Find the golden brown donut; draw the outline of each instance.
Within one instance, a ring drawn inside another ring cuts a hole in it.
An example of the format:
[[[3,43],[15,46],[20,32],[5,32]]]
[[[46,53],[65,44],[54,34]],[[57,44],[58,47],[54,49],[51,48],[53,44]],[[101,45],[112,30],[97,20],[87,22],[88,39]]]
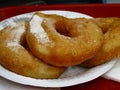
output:
[[[79,19],[70,19],[57,15],[49,14],[45,14],[38,12],[34,14],[34,15],[28,24],[27,32],[26,36],[28,45],[32,53],[37,57],[41,59],[45,62],[52,65],[57,66],[67,66],[76,65],[81,63],[94,56],[95,54],[99,49],[101,45],[103,34],[100,28],[95,24],[91,21],[87,21],[87,20],[83,18]]]
[[[37,78],[48,79],[48,78],[52,79],[53,78],[57,78],[64,72],[65,68],[62,68],[49,65],[45,63],[40,60],[39,60],[35,57],[21,45],[24,45],[26,41],[25,40],[25,26],[24,22],[20,22],[15,25],[17,26],[9,26],[5,28],[1,31],[0,32],[0,64],[6,68],[18,74],[23,75],[28,77]]]
[[[91,59],[82,63],[81,66],[87,67],[91,67],[102,64],[111,60],[119,56],[120,56],[120,20],[116,20],[110,24],[108,29],[106,33],[104,34],[104,38],[102,47],[99,51],[99,52],[95,55],[96,56]]]
[[[102,29],[103,33],[107,32],[107,31],[111,24],[115,21],[120,20],[120,18],[116,17],[108,17],[104,18],[94,18],[89,20],[91,20],[95,23]]]

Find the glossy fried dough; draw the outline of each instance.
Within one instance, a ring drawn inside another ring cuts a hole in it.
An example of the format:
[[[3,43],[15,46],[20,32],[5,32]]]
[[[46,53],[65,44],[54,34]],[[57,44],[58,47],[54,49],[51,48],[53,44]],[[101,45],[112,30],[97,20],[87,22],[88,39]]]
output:
[[[111,24],[115,21],[116,21],[120,20],[120,18],[114,17],[108,17],[104,18],[98,18],[90,19],[95,23],[102,29],[103,33],[106,33]]]
[[[15,25],[17,26],[9,26],[0,31],[0,64],[6,68],[18,74],[23,75],[28,77],[37,78],[48,79],[48,78],[52,79],[53,78],[57,78],[64,72],[65,68],[62,68],[49,65],[45,63],[40,60],[39,60],[30,53],[31,52],[27,50],[22,46],[25,45],[26,41],[25,36],[25,26],[24,22],[20,22]]]
[[[91,59],[87,61],[82,63],[81,66],[87,67],[91,67],[102,64],[111,60],[118,57],[119,55],[120,57],[120,20],[116,20],[112,21],[112,22],[109,26],[108,28],[107,26],[107,31],[104,35],[104,38],[102,47],[99,51],[99,52],[95,55],[96,56]],[[107,20],[109,19],[108,17]],[[111,21],[111,18],[110,19]],[[105,22],[105,19],[104,20]]]
[[[95,24],[91,21],[87,20],[83,18],[79,19],[69,19],[58,15],[44,14],[37,12],[37,14],[36,12],[29,23],[28,22],[27,29],[27,35],[26,33],[27,41],[28,45],[32,53],[37,57],[41,59],[45,62],[52,65],[57,66],[63,67],[63,66],[67,67],[73,65],[77,65],[87,60],[88,59],[92,58],[95,54],[100,49],[102,41],[103,35],[103,34],[100,28]]]

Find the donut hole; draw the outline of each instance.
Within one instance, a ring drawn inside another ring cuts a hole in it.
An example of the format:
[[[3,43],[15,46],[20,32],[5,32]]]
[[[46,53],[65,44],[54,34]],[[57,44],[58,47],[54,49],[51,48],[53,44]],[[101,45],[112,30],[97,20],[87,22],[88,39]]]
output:
[[[66,24],[63,22],[58,22],[55,24],[55,28],[58,33],[65,36],[69,37],[73,37],[73,35],[71,33],[70,27],[69,29]]]

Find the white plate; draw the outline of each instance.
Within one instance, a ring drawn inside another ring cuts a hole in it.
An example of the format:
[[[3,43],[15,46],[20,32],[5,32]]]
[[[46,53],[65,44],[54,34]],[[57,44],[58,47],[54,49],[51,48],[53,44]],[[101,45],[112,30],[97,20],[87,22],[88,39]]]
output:
[[[15,82],[26,85],[28,85],[40,87],[63,87],[79,84],[87,82],[92,80],[102,75],[110,69],[111,69],[114,64],[115,64],[116,60],[111,60],[113,61],[100,65],[99,66],[88,69],[83,68],[78,66],[69,67],[61,77],[57,79],[35,79],[27,77],[22,76],[12,72],[6,69],[1,66],[0,67],[0,76],[12,81]],[[30,20],[30,19],[32,16],[34,12],[33,13],[29,13],[16,16],[5,20],[1,22],[0,23],[0,29],[1,29],[8,25],[11,25],[18,21]],[[49,11],[41,11],[44,13],[51,14],[49,13],[53,14],[57,14],[70,18],[82,17],[89,18],[93,18],[89,16],[84,14],[68,11],[61,11],[51,10]]]

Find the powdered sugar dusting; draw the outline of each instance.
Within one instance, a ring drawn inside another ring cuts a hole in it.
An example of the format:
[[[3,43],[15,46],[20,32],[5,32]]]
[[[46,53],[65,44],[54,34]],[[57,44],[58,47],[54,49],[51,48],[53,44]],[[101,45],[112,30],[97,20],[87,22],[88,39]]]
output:
[[[18,24],[15,29],[16,29],[18,30],[14,30],[12,33],[12,34],[14,37],[13,42],[15,42],[19,43],[21,37],[25,31],[25,27],[24,23],[18,23]]]
[[[11,47],[13,51],[18,52],[18,49],[22,46],[20,44],[20,40],[22,36],[25,31],[25,27],[24,22],[18,22],[20,23],[16,23],[16,25],[10,27],[13,27],[13,31],[12,29],[9,36],[8,35],[8,40],[6,41],[7,45],[7,47]]]
[[[17,46],[19,44],[15,42],[10,42],[6,45],[9,46]]]
[[[30,22],[30,32],[34,34],[37,40],[42,43],[46,43],[50,41],[48,36],[47,35],[47,34],[41,25],[42,24],[43,18],[40,17],[36,15],[35,14]]]
[[[7,47],[10,47],[12,51],[17,52],[19,52],[20,47],[21,48],[20,44],[19,44],[15,42],[9,42],[8,44],[7,42]]]

